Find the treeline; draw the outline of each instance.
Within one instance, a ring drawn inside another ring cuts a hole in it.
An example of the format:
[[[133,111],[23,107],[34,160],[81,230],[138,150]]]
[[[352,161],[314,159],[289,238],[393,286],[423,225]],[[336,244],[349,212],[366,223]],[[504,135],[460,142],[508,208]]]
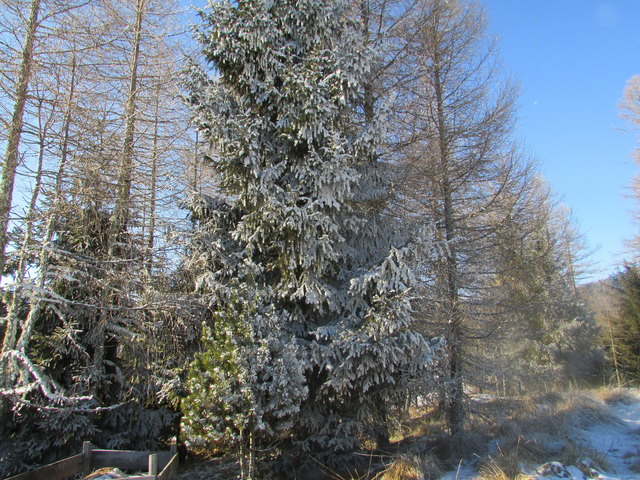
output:
[[[607,381],[612,385],[619,387],[636,385],[640,378],[640,268],[637,264],[627,263],[622,270],[606,279],[586,285],[581,287],[581,292],[589,308],[595,313],[595,317],[600,329],[599,342],[605,352],[610,364],[607,370],[609,377]]]
[[[640,378],[640,265],[638,254],[640,247],[640,237],[636,235],[626,243],[631,257],[618,272],[613,274],[606,279],[581,287],[582,294],[589,307],[595,314],[600,330],[600,343],[606,351],[610,364],[610,382],[619,387],[636,384]],[[640,75],[634,75],[627,83],[618,107],[621,115],[629,124],[632,129],[637,130],[640,126]],[[636,201],[640,200],[640,177],[636,176],[631,183],[632,195]],[[640,147],[631,154],[636,163],[640,162]],[[635,215],[637,221],[639,216],[637,211]]]
[[[612,364],[612,379],[617,386],[636,384],[640,378],[640,264],[638,254],[640,243],[640,237],[636,236],[627,243],[631,257],[620,271],[606,279],[584,287],[584,295],[593,311],[601,328],[601,341]],[[635,75],[627,82],[619,106],[621,116],[628,121],[631,127],[637,131],[640,126],[640,75]],[[631,183],[633,198],[640,201],[640,177],[636,176]],[[640,148],[636,148],[632,155],[636,163],[640,162]],[[638,221],[638,212],[634,215]]]
[[[241,452],[245,476],[255,475],[254,452],[276,459],[283,473],[340,462],[363,445],[387,448],[394,425],[419,401],[438,405],[452,437],[466,435],[469,393],[488,392],[505,395],[560,385],[598,382],[608,375],[595,321],[583,304],[578,287],[585,255],[580,235],[512,134],[518,88],[498,72],[496,46],[488,39],[484,11],[473,1],[328,0],[212,2],[203,12],[198,32],[199,54],[188,57],[191,36],[175,4],[153,0],[6,1],[2,17],[1,136],[4,157],[0,195],[0,265],[3,271],[0,376],[0,475],[7,475],[76,451],[84,439],[106,448],[152,449],[176,434],[195,452]]]
[[[185,26],[177,24],[179,10],[171,2],[146,0],[86,1],[33,0],[3,2],[1,23],[2,182],[0,186],[0,261],[3,271],[0,430],[1,476],[77,451],[84,438],[110,448],[152,448],[176,420],[175,408],[163,390],[174,378],[170,368],[182,361],[166,347],[168,331],[186,347],[197,328],[188,322],[183,335],[165,319],[176,305],[166,293],[181,250],[180,235],[191,227],[180,218],[179,203],[185,190],[198,190],[202,183],[195,135],[188,131],[189,114],[179,96],[178,80],[185,51]]]

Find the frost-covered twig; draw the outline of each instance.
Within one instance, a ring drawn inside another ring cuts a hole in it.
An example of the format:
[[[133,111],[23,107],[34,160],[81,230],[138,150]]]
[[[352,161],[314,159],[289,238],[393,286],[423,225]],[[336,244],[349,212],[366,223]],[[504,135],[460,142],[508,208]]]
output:
[[[14,388],[0,389],[0,397],[19,396],[23,395],[38,388],[38,384],[34,382],[23,386]]]
[[[23,367],[26,373],[30,374],[34,378],[35,382],[40,389],[44,396],[53,401],[64,403],[68,403],[94,401],[93,396],[84,396],[68,397],[63,393],[62,395],[54,392],[56,390],[63,392],[63,389],[59,386],[51,379],[46,377],[37,366],[32,363],[25,353],[18,350],[11,350],[3,354],[3,358],[11,357],[18,361]],[[19,389],[6,390],[0,391],[1,395],[5,396],[5,392],[14,392]]]
[[[34,403],[19,398],[15,400],[15,402],[28,407],[46,411],[62,411],[66,412],[83,414],[96,413],[114,410],[122,407],[133,402],[132,400],[104,407],[94,407],[90,408],[74,407],[58,407],[34,404]]]

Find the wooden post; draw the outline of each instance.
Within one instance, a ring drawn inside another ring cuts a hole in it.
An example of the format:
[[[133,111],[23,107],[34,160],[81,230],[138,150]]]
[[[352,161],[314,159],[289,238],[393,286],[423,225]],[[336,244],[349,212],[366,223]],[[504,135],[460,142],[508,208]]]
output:
[[[82,472],[83,476],[87,476],[90,474],[91,462],[91,448],[92,450],[91,442],[87,441],[83,441],[82,453],[83,457],[82,462]]]
[[[149,471],[148,472],[150,476],[157,476],[158,474],[158,469],[157,454],[150,454],[148,458]]]

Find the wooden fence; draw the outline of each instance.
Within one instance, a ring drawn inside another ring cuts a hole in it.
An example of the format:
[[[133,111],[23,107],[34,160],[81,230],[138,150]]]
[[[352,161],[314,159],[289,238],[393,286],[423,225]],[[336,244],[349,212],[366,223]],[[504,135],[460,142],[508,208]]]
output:
[[[126,477],[127,480],[175,480],[178,467],[178,457],[175,445],[172,446],[170,451],[150,452],[93,449],[90,442],[84,442],[82,453],[39,468],[33,471],[10,477],[4,480],[62,480],[80,473],[84,476],[88,475],[94,470],[107,467],[118,468],[124,470],[145,471],[148,473]]]

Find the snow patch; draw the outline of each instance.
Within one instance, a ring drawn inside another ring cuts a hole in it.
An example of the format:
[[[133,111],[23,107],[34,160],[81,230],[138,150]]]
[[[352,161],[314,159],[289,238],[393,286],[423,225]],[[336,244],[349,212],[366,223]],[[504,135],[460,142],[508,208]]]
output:
[[[640,480],[640,389],[626,389],[620,399],[607,403],[606,407],[613,417],[615,421],[604,423],[594,423],[576,428],[575,435],[571,440],[584,447],[594,458],[582,458],[573,466],[554,461],[550,461],[539,466],[521,478],[528,480]],[[483,480],[477,470],[479,462],[477,460],[461,463],[458,469],[446,473],[440,480]],[[600,464],[605,468],[596,468]]]

